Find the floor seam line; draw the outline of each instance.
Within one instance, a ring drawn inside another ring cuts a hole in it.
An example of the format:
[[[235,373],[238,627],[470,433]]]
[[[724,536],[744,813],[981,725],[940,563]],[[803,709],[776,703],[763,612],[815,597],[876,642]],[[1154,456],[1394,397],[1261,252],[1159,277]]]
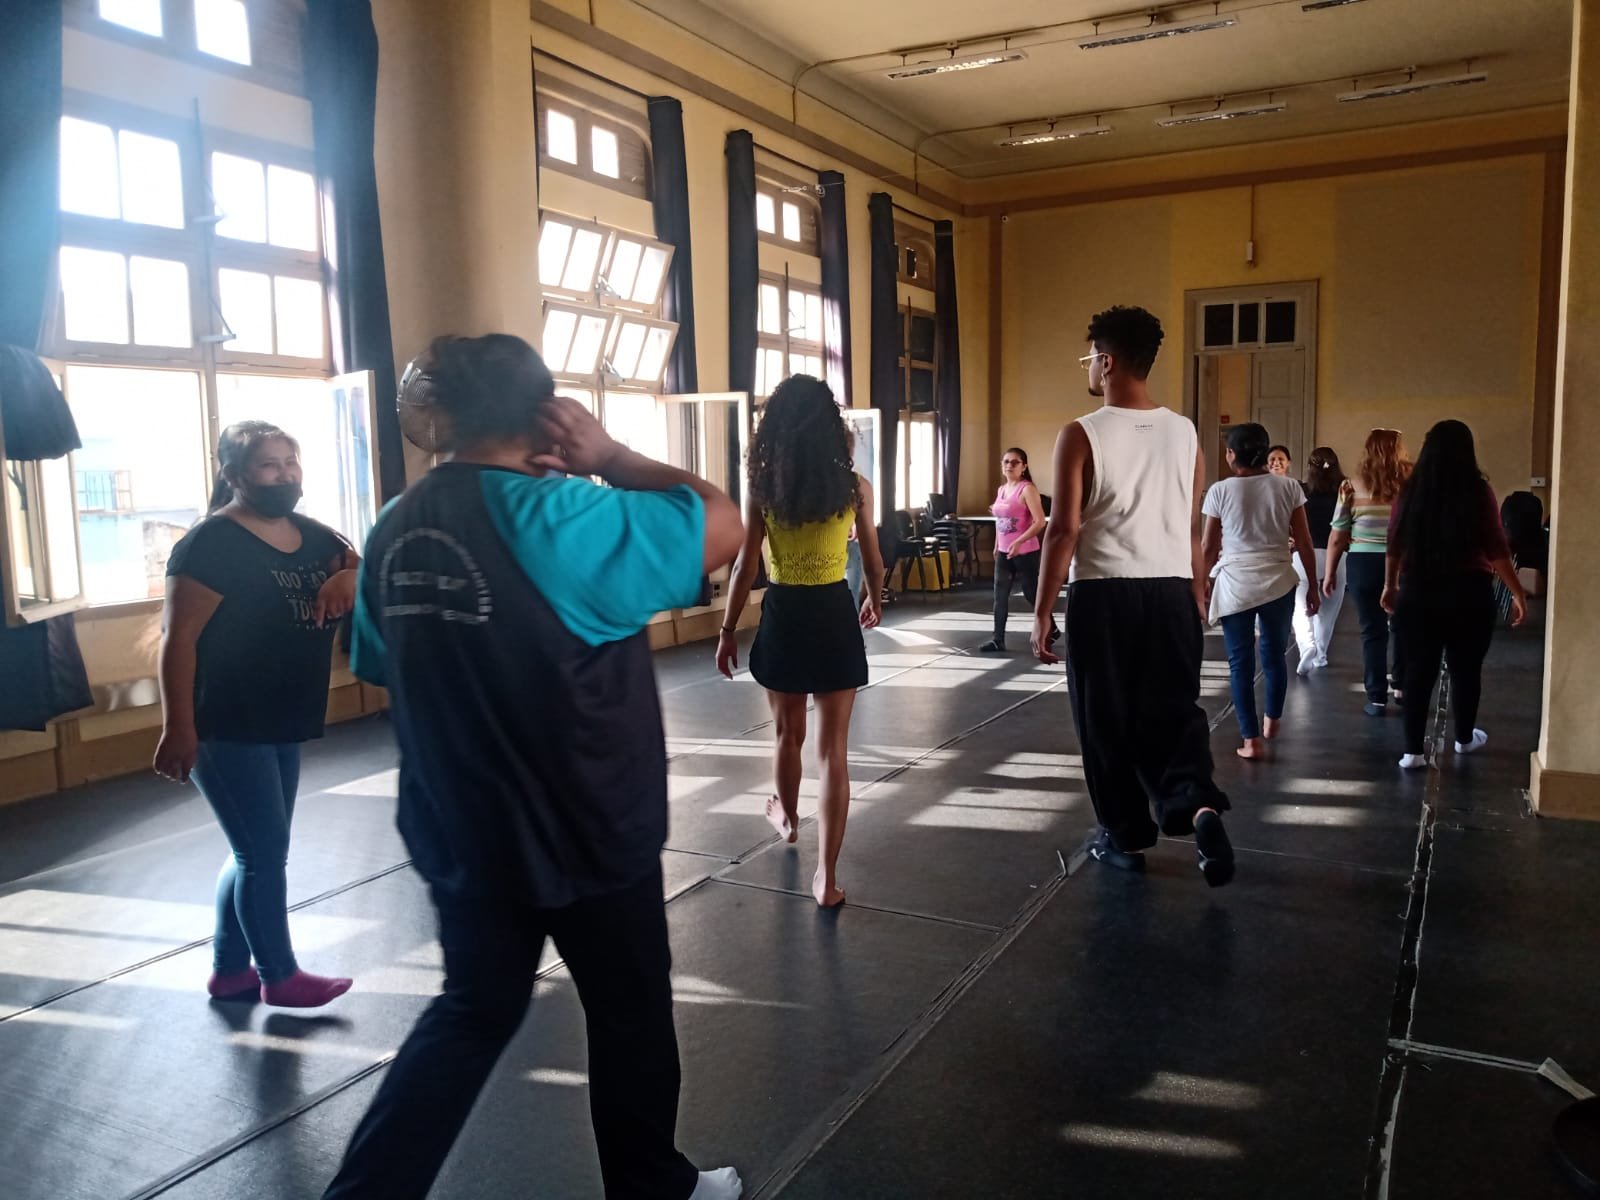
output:
[[[919,920],[991,934],[1000,934],[1006,927],[916,911],[847,901],[848,908]],[[705,882],[756,890],[815,902],[811,894],[771,885],[734,879],[726,879],[714,876]]]

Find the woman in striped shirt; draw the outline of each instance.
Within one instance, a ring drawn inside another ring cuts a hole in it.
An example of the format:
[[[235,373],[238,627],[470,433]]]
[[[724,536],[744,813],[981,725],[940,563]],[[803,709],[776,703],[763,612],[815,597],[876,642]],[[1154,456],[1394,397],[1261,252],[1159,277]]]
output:
[[[1412,468],[1398,430],[1374,428],[1368,436],[1356,480],[1348,480],[1340,490],[1324,567],[1323,594],[1334,595],[1340,563],[1348,551],[1347,590],[1357,609],[1362,645],[1367,716],[1384,716],[1387,707],[1390,634],[1390,621],[1382,606],[1390,512]],[[1398,635],[1394,637],[1393,678],[1403,680],[1404,648]]]

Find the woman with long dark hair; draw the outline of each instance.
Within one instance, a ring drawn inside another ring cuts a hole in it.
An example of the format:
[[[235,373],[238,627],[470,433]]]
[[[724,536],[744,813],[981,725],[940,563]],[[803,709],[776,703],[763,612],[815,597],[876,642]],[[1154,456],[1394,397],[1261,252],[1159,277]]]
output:
[[[1270,438],[1264,426],[1250,422],[1230,429],[1225,456],[1234,475],[1211,486],[1203,502],[1202,554],[1210,581],[1210,622],[1221,625],[1228,655],[1231,693],[1243,743],[1236,753],[1247,760],[1266,756],[1264,741],[1277,735],[1285,704],[1288,678],[1285,658],[1296,594],[1296,573],[1290,564],[1290,545],[1308,573],[1314,566],[1303,492],[1298,482],[1268,468]],[[1260,664],[1266,687],[1264,722],[1258,716],[1255,692],[1258,626],[1260,633]],[[1311,614],[1317,611],[1320,597],[1312,590],[1303,599]]]
[[[1443,656],[1449,667],[1457,754],[1474,753],[1487,743],[1487,734],[1476,726],[1481,693],[1482,665],[1491,642],[1495,616],[1493,580],[1497,575],[1511,595],[1513,627],[1526,618],[1526,596],[1516,574],[1495,495],[1477,464],[1473,434],[1463,422],[1445,419],[1430,430],[1391,520],[1381,607],[1395,619],[1407,646],[1405,744],[1400,767],[1414,770],[1427,765],[1424,741],[1430,701]]]
[[[680,1084],[660,858],[667,828],[667,766],[658,692],[645,627],[659,611],[697,604],[703,576],[728,562],[740,540],[738,510],[723,492],[696,476],[625,449],[576,401],[555,396],[552,376],[531,345],[509,334],[438,338],[405,374],[400,401],[432,446],[450,454],[384,511],[371,534],[355,617],[352,668],[361,679],[387,687],[400,754],[398,827],[437,908],[445,981],[399,1050],[352,1140],[325,1200],[423,1200],[499,1057],[524,1020],[547,940],[553,940],[575,985],[587,1030],[587,1092],[605,1197],[737,1200],[742,1186],[732,1168],[703,1173],[674,1145]]]
[[[280,1007],[319,1007],[349,990],[351,979],[312,975],[299,968],[292,946],[287,915],[286,863],[300,770],[300,745],[323,735],[334,630],[355,602],[358,558],[337,532],[294,511],[303,494],[298,442],[266,422],[246,421],[223,430],[218,447],[219,472],[208,515],[175,546],[169,560],[160,662],[164,725],[154,761],[155,772],[181,783],[192,779],[217,816],[232,850],[218,879],[212,974],[206,989],[215,999],[259,999]]]
[[[1041,553],[1040,535],[1047,525],[1039,490],[1031,475],[1026,452],[1019,447],[1010,447],[1002,455],[1001,468],[1005,482],[1000,486],[990,511],[996,520],[995,549],[993,573],[993,637],[978,648],[981,653],[1003,653],[1010,596],[1020,587],[1031,609],[1035,606]],[[1060,633],[1052,620],[1050,641],[1056,640]]]
[[[1306,496],[1305,509],[1315,557],[1316,574],[1308,577],[1298,557],[1293,561],[1300,580],[1294,616],[1294,628],[1299,654],[1298,674],[1305,675],[1328,665],[1327,654],[1344,599],[1345,567],[1343,561],[1335,566],[1336,586],[1314,615],[1309,616],[1305,600],[1310,591],[1319,590],[1327,560],[1333,517],[1339,491],[1346,479],[1336,453],[1332,448],[1324,446],[1313,450],[1309,457],[1307,474],[1302,486]]]
[[[812,885],[818,906],[835,907],[846,899],[836,877],[849,808],[848,733],[856,690],[868,682],[863,630],[880,621],[884,569],[873,524],[871,486],[853,471],[848,430],[827,384],[800,374],[780,383],[767,402],[749,452],[744,544],[736,561],[716,655],[717,670],[730,679],[738,661],[734,632],[755,580],[764,540],[769,545],[771,572],[750,657],[750,674],[766,689],[774,721],[774,793],[765,806],[768,821],[790,844],[798,840],[798,803],[809,696],[814,696],[820,724],[818,754],[822,774],[818,812],[819,864]],[[866,573],[865,597],[853,597],[845,580],[848,535],[854,524]]]
[[[1361,632],[1366,714],[1375,718],[1386,715],[1390,683],[1391,624],[1381,605],[1389,525],[1392,509],[1412,469],[1398,429],[1373,429],[1367,437],[1356,480],[1346,480],[1339,490],[1322,577],[1323,596],[1331,597],[1338,588],[1339,570],[1348,553],[1347,589],[1355,601]],[[1393,674],[1397,701],[1403,697],[1406,650],[1403,635],[1394,631]]]

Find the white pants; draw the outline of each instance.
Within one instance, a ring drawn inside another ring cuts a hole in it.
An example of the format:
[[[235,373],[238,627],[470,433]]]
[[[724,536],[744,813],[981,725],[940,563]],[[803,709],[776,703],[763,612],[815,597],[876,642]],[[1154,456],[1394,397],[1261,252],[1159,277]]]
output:
[[[1319,666],[1326,665],[1328,649],[1344,599],[1346,576],[1346,555],[1340,559],[1334,593],[1331,597],[1323,596],[1321,607],[1315,617],[1307,617],[1306,604],[1308,584],[1298,553],[1293,558],[1294,568],[1299,579],[1294,610],[1293,626],[1301,660],[1309,660]],[[1314,553],[1318,579],[1309,585],[1320,588],[1322,576],[1326,568],[1327,550],[1318,548]]]

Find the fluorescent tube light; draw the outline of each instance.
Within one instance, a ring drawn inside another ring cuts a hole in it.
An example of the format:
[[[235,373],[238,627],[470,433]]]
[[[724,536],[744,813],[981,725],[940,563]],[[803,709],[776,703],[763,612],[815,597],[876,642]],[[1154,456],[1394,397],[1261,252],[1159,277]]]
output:
[[[952,56],[945,58],[904,64],[885,73],[888,79],[908,79],[961,72],[985,68],[1026,59],[1027,55],[1023,51],[1007,49]]]
[[[1302,3],[1302,11],[1308,12],[1338,7],[1361,2],[1361,0],[1312,0],[1312,2]]]
[[[1262,104],[1213,109],[1194,113],[1174,115],[1157,119],[1156,124],[1161,127],[1170,128],[1210,122],[1258,116],[1281,112],[1288,108],[1285,102],[1270,102]]]
[[[1013,148],[1074,140],[1108,134],[1112,132],[1114,127],[1105,124],[1066,130],[1053,129],[1010,137],[997,143],[1001,147]]]
[[[1180,35],[1237,26],[1238,18],[1232,15],[1178,24],[1167,25],[1154,22],[1142,28],[1095,35],[1078,41],[1079,49],[1090,49],[1159,40]]]
[[[1487,82],[1487,72],[1471,72],[1450,76],[1423,80],[1413,79],[1390,85],[1355,90],[1337,95],[1338,102],[1355,102],[1401,96],[1440,88],[1455,87]]]

